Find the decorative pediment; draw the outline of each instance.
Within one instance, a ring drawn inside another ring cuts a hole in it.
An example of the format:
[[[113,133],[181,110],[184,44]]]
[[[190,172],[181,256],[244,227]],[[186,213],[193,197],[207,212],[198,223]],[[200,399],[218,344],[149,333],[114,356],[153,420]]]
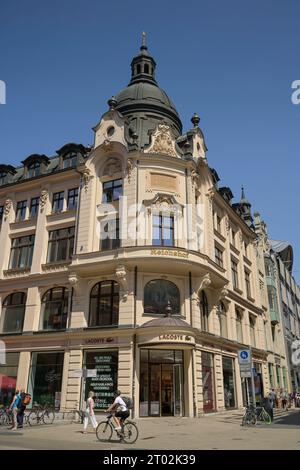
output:
[[[176,148],[176,143],[174,138],[171,132],[170,126],[166,124],[159,124],[156,129],[153,133],[151,137],[151,143],[148,148],[144,149],[144,153],[161,154],[179,158],[180,154]]]
[[[115,158],[109,158],[105,165],[103,169],[102,176],[110,176],[110,177],[117,173],[120,173],[122,170],[122,165],[119,159]]]
[[[173,195],[164,194],[162,193],[157,193],[157,194],[153,199],[149,200],[144,200],[143,203],[144,205],[153,211],[170,213],[170,212],[174,213],[178,212],[182,213],[183,209],[183,206],[177,201]]]

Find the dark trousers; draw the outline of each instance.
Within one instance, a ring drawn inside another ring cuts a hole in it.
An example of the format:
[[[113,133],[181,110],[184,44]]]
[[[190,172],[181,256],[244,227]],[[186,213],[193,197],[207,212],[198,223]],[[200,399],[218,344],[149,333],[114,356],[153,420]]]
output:
[[[17,425],[21,427],[22,425],[23,427],[24,414],[26,407],[25,405],[21,405],[17,414]]]

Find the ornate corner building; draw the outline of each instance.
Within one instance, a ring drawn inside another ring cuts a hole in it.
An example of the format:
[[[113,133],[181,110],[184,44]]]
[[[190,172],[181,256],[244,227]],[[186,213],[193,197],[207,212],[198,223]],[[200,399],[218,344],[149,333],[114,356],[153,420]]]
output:
[[[232,204],[233,195],[228,187],[219,187],[217,172],[208,165],[205,142],[197,113],[192,116],[192,128],[183,134],[181,120],[173,103],[157,83],[155,76],[156,64],[143,41],[139,54],[131,62],[132,77],[127,87],[108,101],[109,108],[94,128],[95,138],[93,147],[71,143],[64,146],[52,157],[35,154],[25,159],[20,167],[0,164],[0,298],[0,339],[5,343],[6,361],[0,368],[1,402],[8,402],[16,388],[25,388],[33,395],[33,402],[50,403],[63,410],[79,407],[91,389],[95,392],[97,409],[103,410],[111,403],[116,387],[134,398],[134,416],[198,416],[204,413],[241,407],[251,392],[249,380],[241,377],[237,354],[238,350],[251,347],[254,362],[256,395],[259,399],[272,386],[269,364],[272,360],[278,367],[283,386],[290,388],[284,343],[280,341],[270,350],[267,337],[275,321],[268,305],[263,245],[259,242],[258,225],[251,215],[251,207],[243,191],[240,203]]]

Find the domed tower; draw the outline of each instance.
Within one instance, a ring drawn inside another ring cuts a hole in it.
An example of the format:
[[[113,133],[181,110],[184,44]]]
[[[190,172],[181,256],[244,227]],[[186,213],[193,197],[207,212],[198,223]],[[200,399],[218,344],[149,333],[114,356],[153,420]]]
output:
[[[156,63],[152,56],[149,54],[145,39],[145,33],[143,33],[142,40],[142,44],[140,48],[140,53],[132,59],[131,66],[132,75],[129,85],[116,95],[115,99],[117,103],[116,109],[126,116],[129,122],[129,133],[137,136],[137,143],[140,149],[150,144],[150,137],[149,132],[155,130],[158,124],[164,122],[170,126],[175,138],[181,135],[182,131],[182,124],[176,108],[165,92],[159,87],[155,78]]]

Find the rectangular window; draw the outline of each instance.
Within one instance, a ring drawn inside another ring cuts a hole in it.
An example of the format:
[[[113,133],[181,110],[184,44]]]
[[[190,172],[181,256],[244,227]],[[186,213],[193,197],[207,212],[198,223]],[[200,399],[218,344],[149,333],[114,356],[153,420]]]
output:
[[[274,375],[273,366],[274,368],[273,364],[269,363],[268,362],[269,376],[269,380],[271,388],[275,387],[274,386]]]
[[[52,211],[55,212],[60,212],[63,210],[64,198],[64,191],[62,191],[60,192],[54,193],[53,196]]]
[[[233,260],[231,260],[231,264],[232,282],[234,287],[237,288],[238,288],[238,264]]]
[[[160,214],[158,215],[153,215],[152,241],[152,245],[163,246],[174,246],[174,216],[165,216]]]
[[[75,189],[70,189],[68,192],[68,197],[67,206],[69,210],[78,208],[77,207],[78,201],[78,188],[73,188]]]
[[[103,188],[102,203],[108,203],[110,202],[119,200],[120,196],[122,195],[123,189],[123,180],[121,179],[117,179],[119,180],[115,180],[104,182],[103,184]]]
[[[69,228],[59,229],[54,231],[50,231],[49,234],[48,251],[47,262],[49,263],[53,262],[66,261],[70,260],[73,253],[74,245],[74,241],[75,227],[67,227]]]
[[[36,218],[38,214],[39,202],[39,197],[34,197],[36,198],[32,198],[30,204],[30,218]]]
[[[219,266],[223,268],[223,251],[221,250],[216,246],[215,247],[215,261]]]
[[[247,297],[251,297],[251,289],[250,276],[250,272],[246,270],[245,271],[245,279],[246,291]]]
[[[102,223],[101,226],[101,241],[100,239],[101,250],[105,250],[116,249],[120,247],[119,230],[119,219],[112,219],[110,220]]]
[[[16,221],[21,221],[25,220],[26,215],[27,201],[28,200],[23,200],[25,201],[21,201],[17,202],[16,215]]]
[[[216,218],[216,229],[220,234],[221,232],[221,218],[217,213]]]
[[[34,246],[35,235],[29,235],[24,237],[16,238],[12,239],[10,258],[9,267],[10,269],[23,268],[28,268],[31,266]]]

